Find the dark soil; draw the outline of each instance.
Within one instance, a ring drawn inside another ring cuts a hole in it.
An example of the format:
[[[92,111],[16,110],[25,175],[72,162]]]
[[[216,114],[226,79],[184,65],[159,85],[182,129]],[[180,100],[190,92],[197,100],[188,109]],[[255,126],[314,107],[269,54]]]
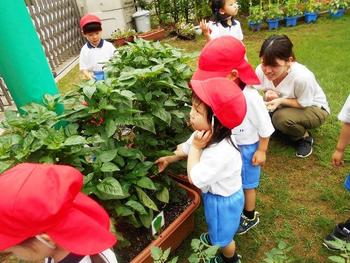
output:
[[[131,261],[135,257],[146,247],[154,240],[151,233],[151,229],[143,228],[145,227],[136,228],[128,222],[118,222],[118,232],[121,232],[126,239],[132,244],[128,247],[119,248],[117,244],[116,251],[117,256],[118,254],[118,263],[126,263]],[[167,205],[163,211],[164,212],[165,224],[163,228],[164,229],[170,225],[175,219],[179,217],[182,212],[190,205],[191,201],[186,195],[179,197],[179,202]]]

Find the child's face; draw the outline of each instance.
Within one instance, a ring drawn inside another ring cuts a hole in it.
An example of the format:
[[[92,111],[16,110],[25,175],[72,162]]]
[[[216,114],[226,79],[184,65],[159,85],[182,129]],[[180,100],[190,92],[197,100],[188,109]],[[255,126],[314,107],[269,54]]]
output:
[[[205,104],[196,100],[192,100],[192,105],[190,113],[190,121],[191,127],[195,130],[200,130],[198,131],[205,130],[210,130],[211,127],[210,124],[207,119],[207,110]]]
[[[274,66],[263,65],[263,59],[261,59],[261,65],[263,73],[264,73],[268,80],[272,81],[280,79],[282,79],[286,76],[291,64],[291,61],[287,61],[279,59],[276,59],[276,65]]]
[[[229,16],[236,16],[238,12],[238,5],[236,1],[237,0],[226,0],[223,8],[222,9],[223,13]]]
[[[84,35],[90,43],[94,46],[98,46],[98,43],[99,45],[101,39],[102,31],[95,31],[97,32],[93,32],[84,34]]]

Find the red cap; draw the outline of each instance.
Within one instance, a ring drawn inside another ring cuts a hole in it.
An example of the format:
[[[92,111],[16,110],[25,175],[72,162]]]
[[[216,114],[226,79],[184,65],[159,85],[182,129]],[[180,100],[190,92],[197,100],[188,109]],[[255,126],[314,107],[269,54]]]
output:
[[[18,244],[27,239],[43,233],[49,235],[57,245],[69,251],[79,255],[87,255],[96,254],[113,246],[117,239],[109,231],[109,216],[102,207],[90,198],[80,192],[83,184],[83,175],[76,169],[70,166],[46,164],[39,164],[23,163],[12,168],[0,175],[0,251]]]
[[[227,78],[213,78],[206,80],[191,80],[190,83],[191,87],[196,95],[207,105],[211,108],[213,112],[222,124],[224,126],[231,129],[241,124],[246,114],[246,101],[243,93],[239,87],[232,81]]]
[[[80,28],[83,29],[83,28],[86,24],[93,23],[97,23],[101,24],[101,22],[100,18],[94,15],[90,14],[87,14],[83,16],[80,20]]]
[[[245,57],[246,51],[242,42],[235,38],[230,36],[223,36],[209,41],[202,50],[199,57],[198,67],[192,78],[196,80],[203,80],[215,77],[227,77],[235,68],[238,72],[239,78],[248,85],[254,85],[261,84],[251,65],[247,62]]]

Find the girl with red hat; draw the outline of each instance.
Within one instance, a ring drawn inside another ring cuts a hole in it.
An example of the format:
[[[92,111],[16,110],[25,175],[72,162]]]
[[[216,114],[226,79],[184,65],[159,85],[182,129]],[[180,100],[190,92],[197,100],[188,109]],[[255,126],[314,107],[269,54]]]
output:
[[[203,199],[205,216],[209,232],[201,235],[206,239],[208,245],[215,245],[221,247],[221,253],[209,262],[240,262],[239,256],[235,251],[235,242],[233,238],[239,226],[241,213],[243,208],[244,199],[241,176],[242,160],[234,139],[231,134],[231,129],[239,125],[244,119],[246,112],[246,102],[243,94],[238,86],[226,78],[213,78],[205,81],[193,80],[189,83],[193,91],[192,106],[190,114],[190,124],[195,131],[187,141],[177,147],[175,155],[162,157],[156,161],[161,172],[171,163],[187,157],[187,172],[190,182],[201,190]]]
[[[103,263],[117,263],[114,252],[110,249],[116,242],[115,236],[109,232],[109,216],[101,206],[84,194],[80,192],[83,185],[83,175],[76,169],[70,166],[46,164],[23,163],[12,168],[0,175],[0,252],[12,253],[21,260],[36,261],[45,259],[49,263],[92,263],[96,262]]]

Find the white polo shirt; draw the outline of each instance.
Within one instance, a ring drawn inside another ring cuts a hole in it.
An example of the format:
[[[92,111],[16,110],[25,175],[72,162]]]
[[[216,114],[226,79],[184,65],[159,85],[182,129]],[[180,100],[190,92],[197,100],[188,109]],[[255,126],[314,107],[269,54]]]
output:
[[[231,36],[241,41],[243,41],[243,35],[241,27],[240,22],[236,20],[233,21],[237,24],[231,26],[225,27],[220,23],[218,21],[217,23],[212,21],[209,22],[208,26],[210,30],[210,35],[212,39],[214,39],[223,36]]]
[[[194,185],[201,189],[204,194],[208,192],[223,196],[229,196],[241,189],[242,185],[241,172],[242,162],[240,153],[226,138],[218,143],[211,145],[203,150],[199,162],[191,169],[190,176]],[[194,135],[194,132],[189,139],[184,143],[180,145],[184,153],[188,155]],[[235,144],[235,139],[231,136],[231,137]]]
[[[80,70],[97,71],[102,70],[103,64],[104,63],[111,59],[116,49],[113,45],[113,44],[105,40],[101,39],[100,44],[96,47],[92,46],[88,41],[82,48],[80,54],[79,60],[79,64]]]
[[[297,99],[299,104],[304,107],[312,106],[323,107],[330,114],[330,109],[325,95],[322,89],[318,83],[313,73],[305,66],[297,62],[293,62],[288,72],[288,75],[275,87],[272,81],[268,80],[262,71],[261,64],[256,68],[256,73],[261,82],[261,85],[255,87],[264,91],[268,90],[272,90],[280,93],[280,97],[285,98]]]
[[[265,138],[270,137],[273,132],[274,132],[274,128],[262,97],[260,95],[257,90],[251,87],[246,86],[243,90],[247,105],[247,112],[243,122],[232,130],[232,133],[237,141],[238,145],[244,145],[253,144],[259,141],[259,136]]]
[[[343,122],[348,123],[350,123],[350,95],[349,95],[339,114],[338,115],[338,119]]]

